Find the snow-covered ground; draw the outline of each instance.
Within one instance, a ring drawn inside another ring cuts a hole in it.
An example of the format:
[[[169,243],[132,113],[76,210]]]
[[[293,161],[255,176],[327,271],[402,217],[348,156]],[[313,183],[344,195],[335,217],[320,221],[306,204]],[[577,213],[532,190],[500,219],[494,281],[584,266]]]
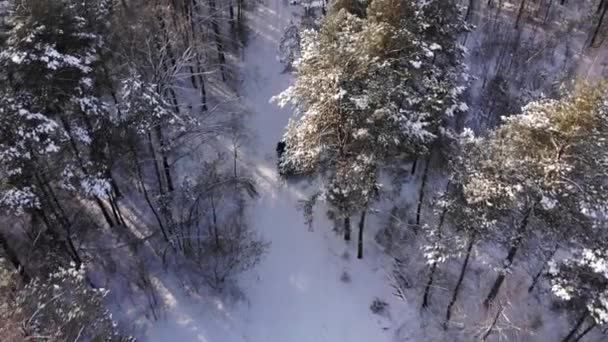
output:
[[[244,56],[244,78],[242,92],[244,103],[253,113],[246,126],[253,131],[254,138],[241,154],[241,161],[257,180],[261,196],[253,205],[251,219],[255,228],[271,245],[260,265],[242,276],[239,285],[244,295],[243,299],[235,303],[227,304],[216,298],[204,296],[186,296],[177,291],[162,292],[167,309],[162,319],[152,324],[145,335],[148,341],[166,341],[170,340],[212,342],[248,341],[255,342],[341,342],[372,342],[392,341],[399,323],[412,319],[418,305],[410,306],[396,300],[387,279],[387,268],[390,262],[373,242],[373,228],[367,238],[365,260],[357,260],[355,240],[349,246],[332,231],[332,225],[320,208],[316,214],[312,230],[306,225],[299,207],[299,200],[306,197],[306,184],[286,184],[279,180],[276,170],[275,147],[291,114],[268,101],[289,86],[293,78],[284,69],[276,57],[277,45],[285,27],[296,21],[296,8],[289,6],[287,0],[262,0],[247,16],[251,32]],[[371,313],[370,306],[376,297],[389,303],[388,313],[382,316]]]

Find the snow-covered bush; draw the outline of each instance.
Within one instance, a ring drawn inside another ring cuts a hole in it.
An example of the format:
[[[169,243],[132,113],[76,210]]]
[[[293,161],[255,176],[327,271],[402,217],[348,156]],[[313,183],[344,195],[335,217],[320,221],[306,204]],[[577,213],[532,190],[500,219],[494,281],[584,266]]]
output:
[[[375,298],[372,302],[370,306],[370,310],[375,314],[379,315],[383,315],[387,314],[388,307],[388,303],[379,298]]]
[[[244,217],[235,217],[225,222],[219,227],[221,230],[220,236],[210,235],[205,236],[201,242],[201,252],[199,255],[197,266],[206,282],[212,288],[220,291],[225,287],[227,282],[234,281],[236,276],[242,272],[252,268],[260,262],[262,257],[266,251],[269,244],[259,238],[244,221]]]
[[[24,339],[37,338],[53,341],[131,341],[132,339],[121,335],[118,330],[103,302],[108,290],[92,288],[86,280],[84,269],[76,269],[73,265],[68,268],[60,268],[44,279],[36,278],[21,288],[16,280],[4,267],[0,267],[0,331],[4,339],[12,341]]]
[[[253,267],[259,263],[269,244],[252,230],[248,223],[246,199],[257,195],[254,182],[246,177],[235,177],[231,170],[223,169],[223,159],[221,157],[211,162],[204,163],[201,174],[195,182],[187,182],[182,186],[177,202],[179,220],[177,221],[170,240],[175,247],[175,260],[200,276],[206,285],[216,290],[220,291],[240,273]],[[195,286],[198,281],[194,278]]]
[[[344,270],[341,275],[340,277],[340,281],[347,284],[352,282],[352,278],[350,274],[347,270]]]

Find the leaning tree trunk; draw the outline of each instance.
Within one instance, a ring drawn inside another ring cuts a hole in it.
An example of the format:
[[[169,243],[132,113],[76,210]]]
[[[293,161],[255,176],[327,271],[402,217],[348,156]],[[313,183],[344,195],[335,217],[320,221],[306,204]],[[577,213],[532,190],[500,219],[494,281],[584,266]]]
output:
[[[550,0],[550,1],[547,7],[546,12],[544,19],[545,24],[551,13],[551,11],[554,0]]]
[[[507,257],[503,263],[503,269],[501,270],[499,275],[495,281],[487,297],[484,301],[484,306],[487,308],[491,302],[495,299],[506,277],[508,270],[512,264],[515,256],[519,248],[520,241],[515,241],[510,249]]]
[[[549,262],[553,257],[557,251],[558,247],[556,245],[552,250],[549,256],[545,259],[541,268],[533,278],[533,280],[531,284],[528,289],[528,293],[532,292],[534,289],[540,278],[544,272]]]
[[[518,13],[515,24],[515,29],[519,28],[520,23],[524,13],[527,1],[528,0],[521,0],[520,9],[519,7]]]
[[[585,311],[581,316],[572,329],[564,338],[561,342],[566,342],[570,341],[571,338],[575,336],[576,333],[579,329],[584,323],[588,315],[587,311]]]
[[[598,36],[599,32],[604,20],[606,13],[608,10],[608,5],[606,4],[604,4],[604,6],[602,10],[602,12],[597,25],[595,29],[591,40],[590,45],[591,46],[593,47]]]
[[[446,330],[452,315],[452,311],[453,307],[457,300],[460,290],[463,281],[467,270],[472,249],[476,238],[475,232],[471,237],[468,244],[466,252],[466,256],[460,272],[459,278],[453,292],[452,298],[447,308],[445,320],[442,327]]]
[[[482,341],[486,341],[487,339],[492,333],[496,325],[501,314],[502,314],[503,308],[502,306],[499,306],[495,316],[493,320],[491,325],[483,336],[482,339]]]
[[[114,218],[117,225],[120,225],[125,226],[124,221],[123,221],[121,216],[119,213],[118,207],[116,205],[116,201],[115,203],[113,194],[110,191],[106,191],[106,195],[108,196],[108,203],[110,204],[110,208],[112,212]]]
[[[575,342],[579,341],[591,331],[598,325],[595,323],[592,324],[588,326],[584,331],[573,340],[573,342]]]
[[[363,256],[363,237],[366,214],[366,211],[364,210],[361,215],[359,223],[358,245],[358,249],[357,258],[362,260]]]
[[[516,234],[517,234],[508,253],[507,257],[503,263],[503,267],[499,275],[495,281],[487,297],[484,301],[484,306],[487,308],[489,304],[495,299],[506,277],[506,275],[513,262],[517,252],[522,242],[524,234],[528,224],[532,208],[529,208],[526,212],[519,228]]]

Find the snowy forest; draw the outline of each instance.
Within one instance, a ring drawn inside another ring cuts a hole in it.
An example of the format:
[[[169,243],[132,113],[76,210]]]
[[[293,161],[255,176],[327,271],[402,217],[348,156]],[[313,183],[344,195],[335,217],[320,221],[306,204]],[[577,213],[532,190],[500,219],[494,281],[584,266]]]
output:
[[[608,0],[0,0],[0,341],[397,342],[488,341],[591,342],[608,340]]]

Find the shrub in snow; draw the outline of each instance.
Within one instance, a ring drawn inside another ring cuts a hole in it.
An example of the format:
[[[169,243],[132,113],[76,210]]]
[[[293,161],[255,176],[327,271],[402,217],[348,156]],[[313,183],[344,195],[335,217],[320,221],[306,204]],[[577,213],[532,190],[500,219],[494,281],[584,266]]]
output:
[[[131,341],[131,339],[120,335],[109,313],[104,307],[103,301],[107,291],[103,289],[94,289],[86,282],[84,269],[77,269],[72,266],[66,269],[60,268],[45,279],[36,278],[19,290],[13,288],[14,294],[0,305],[0,317],[11,317],[10,320],[2,320],[0,331],[12,331],[15,337],[18,333],[10,328],[9,324],[19,324],[19,338],[42,338],[53,341]],[[0,284],[0,295],[6,296],[7,287]]]
[[[167,251],[175,251],[176,262],[187,265],[189,269],[197,272],[208,286],[216,290],[221,290],[240,273],[253,267],[259,262],[267,249],[268,243],[261,238],[250,227],[247,220],[246,196],[253,197],[257,195],[254,182],[247,178],[235,177],[232,169],[223,169],[223,160],[221,155],[217,160],[204,163],[200,177],[195,181],[185,183],[180,190],[176,202],[176,217],[175,228],[169,238],[174,248]]]
[[[201,251],[198,266],[203,277],[209,286],[216,290],[221,290],[226,286],[226,282],[233,281],[238,274],[251,268],[258,264],[268,247],[268,243],[262,240],[243,222],[238,222],[241,220],[237,219],[231,222],[228,222],[221,227],[221,233],[218,237],[211,235],[201,241]]]
[[[375,298],[371,304],[370,309],[374,314],[383,315],[387,314],[388,304],[388,303],[384,301],[379,298]]]
[[[353,280],[348,272],[349,271],[344,270],[341,275],[340,278],[340,280],[344,283],[349,283]]]

